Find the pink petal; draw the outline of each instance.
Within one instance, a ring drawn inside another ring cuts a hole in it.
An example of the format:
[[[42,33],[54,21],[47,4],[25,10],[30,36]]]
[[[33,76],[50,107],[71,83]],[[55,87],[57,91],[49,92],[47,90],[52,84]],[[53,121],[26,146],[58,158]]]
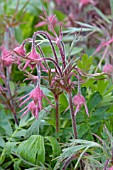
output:
[[[19,106],[20,107],[27,102],[30,98],[29,96],[27,99],[22,102]]]
[[[76,115],[79,111],[80,110],[80,106],[78,105],[76,108],[74,115],[76,116]]]
[[[89,117],[88,109],[86,103],[84,103],[85,108],[86,112],[86,113],[88,116]]]
[[[27,109],[22,115],[20,118],[21,118],[26,115],[29,111],[29,109]]]
[[[38,108],[36,106],[35,116],[37,120],[38,118]]]

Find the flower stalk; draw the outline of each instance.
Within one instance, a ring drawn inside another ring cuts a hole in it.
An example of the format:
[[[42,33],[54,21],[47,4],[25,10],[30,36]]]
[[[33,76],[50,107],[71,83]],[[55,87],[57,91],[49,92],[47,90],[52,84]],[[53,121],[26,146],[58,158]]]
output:
[[[76,122],[76,118],[74,114],[74,112],[72,100],[72,95],[69,91],[68,96],[69,102],[70,112],[72,123],[72,127],[74,135],[74,138],[77,139],[78,138],[77,131]]]

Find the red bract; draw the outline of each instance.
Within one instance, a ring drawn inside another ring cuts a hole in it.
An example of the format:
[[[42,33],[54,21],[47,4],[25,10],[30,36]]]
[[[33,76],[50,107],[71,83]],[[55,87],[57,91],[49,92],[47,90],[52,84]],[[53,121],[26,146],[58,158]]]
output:
[[[86,104],[85,99],[81,94],[78,94],[74,96],[73,101],[73,102],[76,107],[75,114],[76,117],[77,111],[78,113],[82,105],[84,105],[86,112],[86,113],[89,117],[88,109]]]
[[[113,73],[113,66],[110,64],[105,64],[103,68],[103,72],[111,74],[109,73]]]
[[[4,65],[5,66],[9,66],[13,63],[14,59],[12,57],[11,52],[7,50],[4,48],[2,54],[2,58]]]

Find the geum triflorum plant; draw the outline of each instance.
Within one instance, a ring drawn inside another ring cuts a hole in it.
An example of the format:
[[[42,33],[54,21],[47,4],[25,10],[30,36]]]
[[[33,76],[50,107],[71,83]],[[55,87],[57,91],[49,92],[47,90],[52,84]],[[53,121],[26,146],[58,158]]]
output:
[[[51,22],[49,22],[47,15],[44,10],[44,12],[46,17],[45,21],[49,24],[49,28],[52,33],[51,35],[49,32],[43,31],[38,31],[33,34],[32,38],[27,39],[19,46],[21,47],[16,47],[13,51],[13,55],[16,56],[16,63],[18,63],[18,68],[20,69],[27,74],[27,78],[26,79],[32,80],[33,83],[34,81],[34,89],[28,94],[23,97],[20,98],[21,103],[20,106],[24,105],[28,100],[29,102],[30,103],[19,112],[23,112],[22,116],[26,115],[30,110],[37,119],[38,117],[38,112],[41,111],[42,107],[42,99],[45,98],[52,107],[54,107],[50,100],[46,97],[41,89],[41,81],[43,78],[46,82],[46,86],[51,91],[53,95],[55,100],[56,120],[56,132],[60,131],[59,130],[59,98],[60,94],[65,93],[67,94],[69,103],[69,106],[74,134],[74,138],[77,138],[76,119],[76,115],[77,113],[80,109],[83,104],[85,106],[86,114],[89,116],[87,105],[85,101],[85,98],[82,96],[80,88],[80,84],[84,82],[83,76],[87,78],[88,74],[84,72],[77,67],[77,61],[81,58],[77,58],[73,57],[71,60],[70,56],[67,57],[66,55],[65,46],[62,40],[62,33],[61,24],[60,27],[60,31],[58,36],[56,33],[54,27]],[[45,55],[41,47],[42,43],[43,42],[49,42],[53,53],[53,56],[45,56]],[[27,52],[26,54],[25,45],[27,42],[31,43],[31,50],[28,54]],[[78,88],[78,92],[73,98],[72,93],[72,92],[77,86]],[[37,76],[33,76],[33,70],[36,69],[37,71]],[[31,70],[32,71],[28,72],[27,68],[28,66]],[[54,66],[52,69],[50,66],[51,62]],[[71,80],[75,77],[76,81]],[[42,75],[45,71],[46,75]],[[89,74],[90,77],[93,74]],[[70,55],[71,55],[71,49],[70,51]],[[77,107],[75,108],[75,110],[73,106]],[[39,37],[39,39],[36,38]]]

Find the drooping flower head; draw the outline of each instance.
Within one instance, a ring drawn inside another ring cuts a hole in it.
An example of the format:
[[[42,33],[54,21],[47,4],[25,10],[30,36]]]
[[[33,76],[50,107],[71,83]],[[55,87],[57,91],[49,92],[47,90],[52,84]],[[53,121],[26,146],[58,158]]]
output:
[[[39,110],[43,109],[42,108],[42,99],[44,95],[42,90],[38,87],[37,87],[30,93],[30,97],[34,102],[34,103],[38,104]]]
[[[18,55],[23,57],[24,56],[26,55],[26,50],[24,46],[24,44],[19,45],[21,46],[16,47],[13,51],[17,53]]]
[[[103,68],[103,72],[111,74],[112,72],[113,74],[113,65],[109,64],[105,64]]]
[[[34,102],[34,101],[32,101],[28,104],[28,106],[23,109],[20,112],[24,111],[24,113],[22,114],[21,118],[27,114],[30,110],[32,114],[36,119],[38,119],[38,111],[39,111],[38,108]],[[27,110],[25,110],[26,108]],[[25,110],[25,111],[24,110]]]
[[[30,110],[32,114],[32,115],[36,117],[37,119],[38,117],[38,112],[42,110],[42,101],[43,97],[47,100],[49,104],[53,106],[46,96],[44,95],[42,89],[41,91],[40,87],[37,87],[34,89],[28,94],[20,98],[20,100],[26,99],[18,106],[21,106],[30,100],[33,100],[27,105],[29,106],[25,106],[20,112],[23,112],[24,111],[23,115],[20,117],[22,117],[28,113]]]
[[[78,113],[82,105],[84,105],[86,112],[86,113],[89,117],[88,109],[86,104],[85,99],[81,94],[78,94],[74,96],[73,101],[73,102],[76,107],[75,114],[76,117],[77,111]]]
[[[33,48],[32,49],[28,56],[29,59],[26,60],[26,63],[23,69],[26,69],[26,67],[30,66],[31,70],[32,68],[33,70],[36,65],[36,64],[32,62],[36,62],[37,59],[40,59],[40,55],[39,54],[36,50],[37,49]]]

